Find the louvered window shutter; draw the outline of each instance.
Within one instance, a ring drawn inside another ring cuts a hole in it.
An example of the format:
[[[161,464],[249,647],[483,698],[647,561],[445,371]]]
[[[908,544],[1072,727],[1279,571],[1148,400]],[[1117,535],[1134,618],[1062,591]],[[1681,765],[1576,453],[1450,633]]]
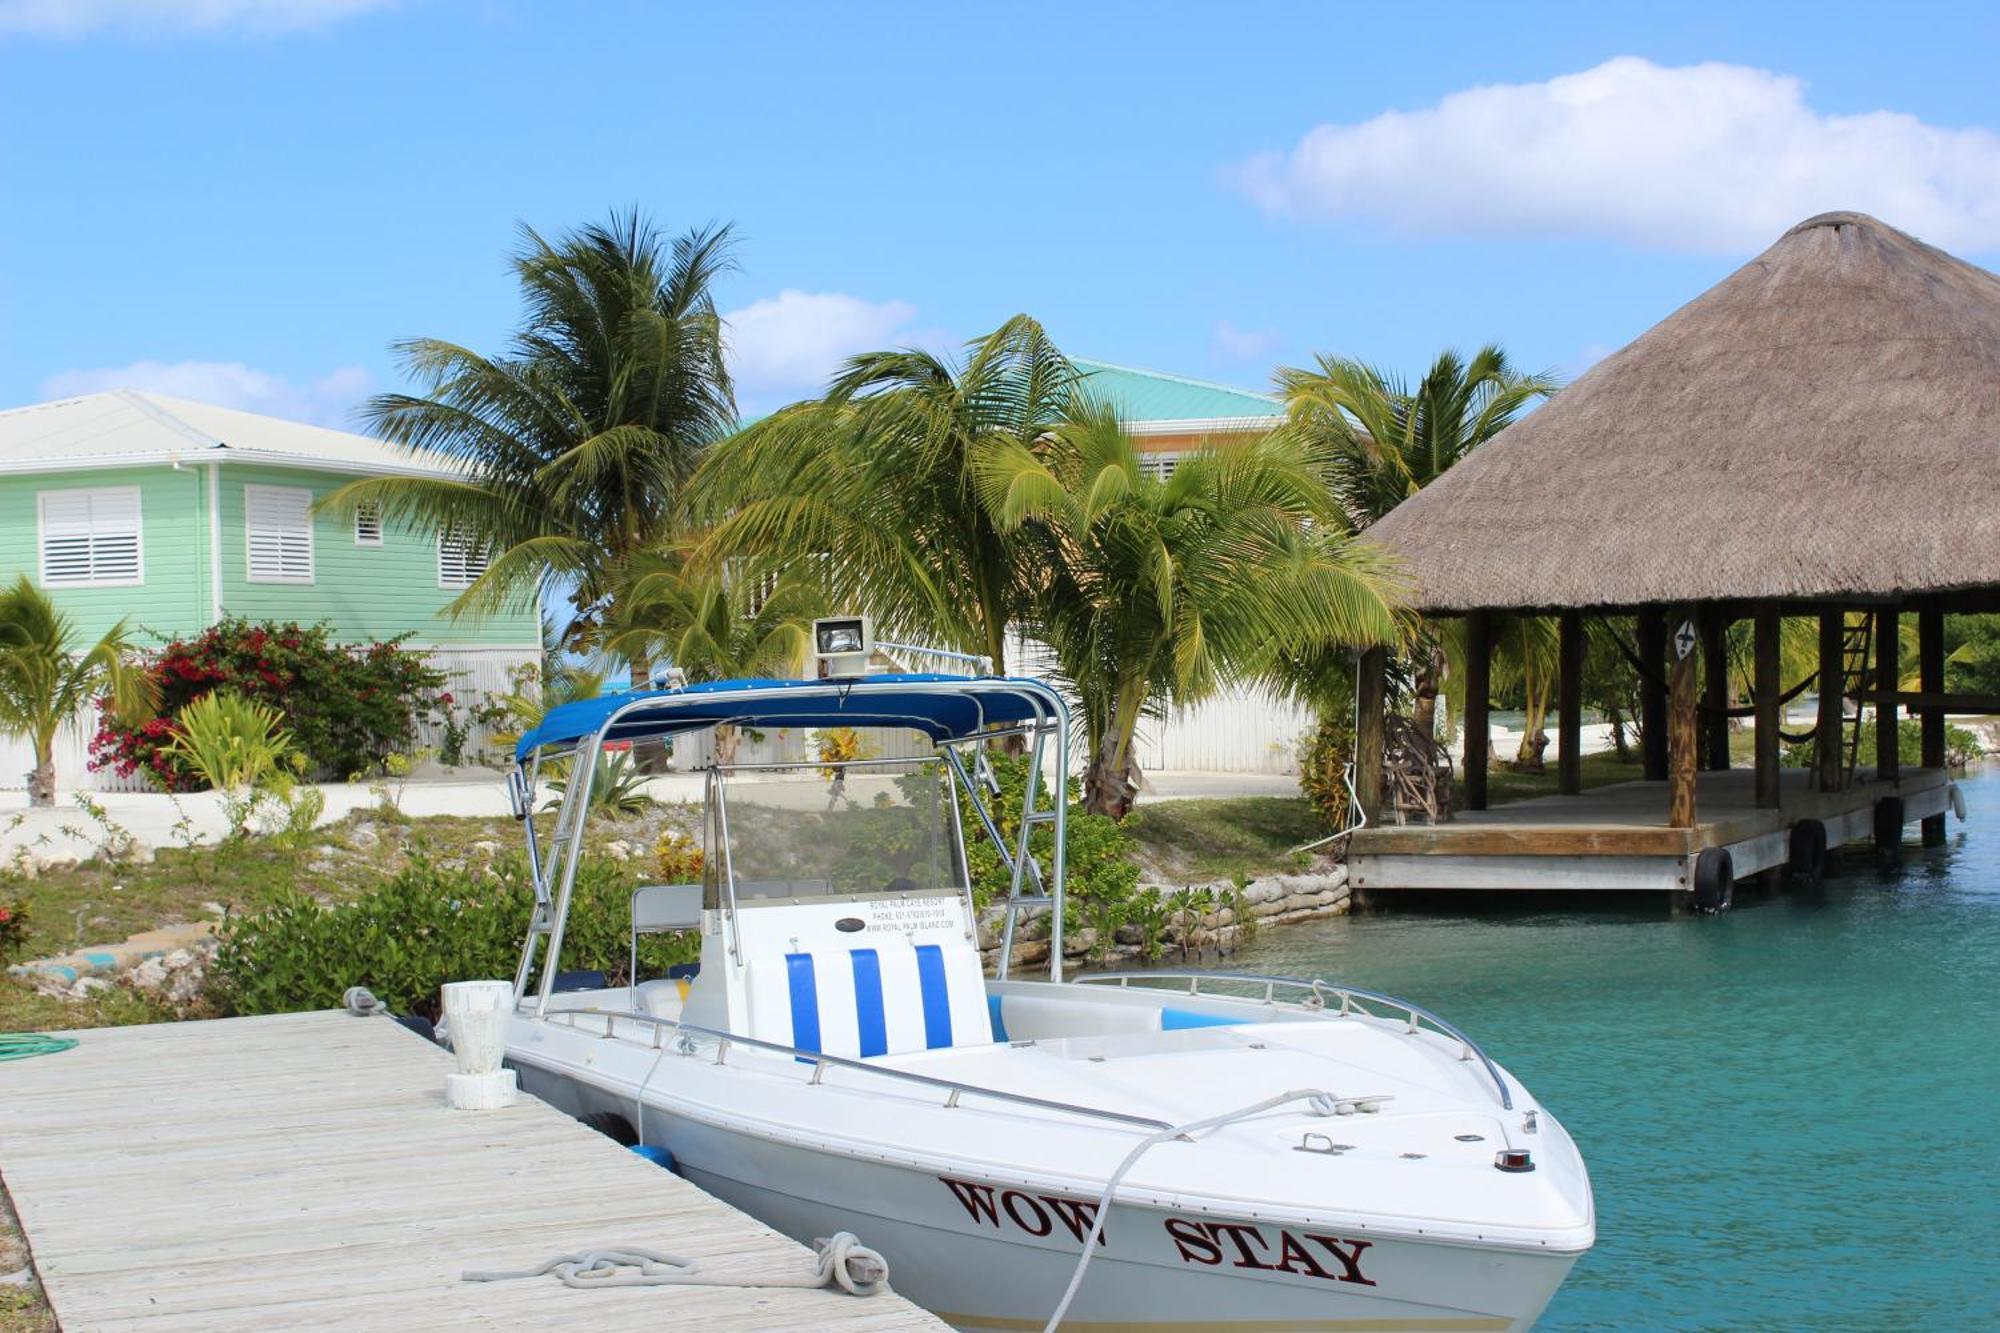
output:
[[[354,511],[354,539],[357,546],[381,546],[383,541],[382,513],[379,505],[371,502],[362,504]]]
[[[140,492],[137,486],[41,492],[39,498],[41,533],[41,580],[45,585],[66,586],[138,584],[142,579]]]
[[[313,583],[314,573],[311,491],[304,488],[246,485],[244,506],[247,552],[247,577],[250,582],[292,583]]]
[[[455,527],[440,531],[438,549],[438,576],[440,588],[465,589],[485,573],[490,564],[490,551],[482,545],[475,543],[463,529]]]

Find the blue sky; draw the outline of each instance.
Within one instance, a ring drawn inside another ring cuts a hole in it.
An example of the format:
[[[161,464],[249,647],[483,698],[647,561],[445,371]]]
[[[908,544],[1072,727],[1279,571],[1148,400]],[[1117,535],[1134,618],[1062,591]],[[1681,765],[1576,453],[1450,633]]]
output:
[[[1574,373],[1756,253],[1791,221],[1828,207],[1859,206],[1977,260],[2000,256],[2000,147],[1992,91],[2000,9],[1826,5],[1428,7],[1304,5],[676,5],[483,0],[0,0],[0,404],[125,381],[335,423],[362,394],[398,383],[388,342],[428,334],[498,351],[516,311],[503,260],[518,220],[551,232],[635,202],[671,229],[719,217],[739,226],[742,268],[725,287],[747,408],[757,411],[809,392],[839,356],[868,346],[960,340],[1026,309],[1075,354],[1258,386],[1276,365],[1332,350],[1415,371],[1440,347],[1500,339],[1522,364]]]

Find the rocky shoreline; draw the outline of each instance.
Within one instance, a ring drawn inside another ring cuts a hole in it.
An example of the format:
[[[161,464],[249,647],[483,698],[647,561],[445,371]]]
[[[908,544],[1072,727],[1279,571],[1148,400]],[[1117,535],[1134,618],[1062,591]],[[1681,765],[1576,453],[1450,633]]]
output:
[[[1255,927],[1347,914],[1351,900],[1346,866],[1340,864],[1326,871],[1268,876],[1250,881],[1235,895]],[[1190,951],[1232,952],[1248,933],[1237,919],[1237,908],[1227,905],[1208,910],[1184,925],[1171,917],[1154,945],[1155,962]],[[1137,926],[1124,925],[1108,949],[1101,948],[1095,929],[1086,928],[1065,934],[1064,959],[1115,967],[1145,960],[1148,945]],[[983,962],[990,973],[997,967],[1003,911],[995,906],[982,910],[979,925],[979,945]],[[1152,892],[1164,900],[1191,888],[1213,901],[1237,887],[1232,880],[1198,884],[1140,884],[1139,892]],[[1013,964],[1031,968],[1048,963],[1050,943],[1036,922],[1037,937],[1016,940]]]

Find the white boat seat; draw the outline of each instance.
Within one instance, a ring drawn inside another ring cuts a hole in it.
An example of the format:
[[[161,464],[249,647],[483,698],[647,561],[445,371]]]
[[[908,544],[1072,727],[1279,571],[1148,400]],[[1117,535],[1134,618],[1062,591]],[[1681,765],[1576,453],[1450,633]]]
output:
[[[990,1044],[993,1040],[979,956],[965,940],[915,945],[900,936],[849,949],[828,948],[753,956],[746,969],[750,1036],[849,1059],[947,1047]]]
[[[703,886],[698,883],[686,884],[648,884],[635,889],[630,902],[632,933],[646,934],[698,929],[701,925]]]
[[[1247,1021],[1239,1017],[1215,1015],[1172,1005],[1107,1002],[1106,997],[1089,994],[1091,988],[1077,987],[1077,994],[1066,996],[1009,995],[993,997],[991,1025],[997,1040],[1031,1040],[1179,1030],[1202,1027],[1235,1025]]]

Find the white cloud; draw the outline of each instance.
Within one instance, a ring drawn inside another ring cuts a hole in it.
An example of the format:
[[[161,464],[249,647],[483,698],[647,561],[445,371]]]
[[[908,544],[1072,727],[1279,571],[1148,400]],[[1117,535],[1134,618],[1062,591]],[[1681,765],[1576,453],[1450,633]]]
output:
[[[1221,320],[1213,328],[1210,349],[1211,357],[1219,361],[1242,362],[1263,360],[1275,352],[1283,340],[1275,331],[1238,329],[1230,320]]]
[[[1864,210],[1946,248],[2000,247],[2000,136],[1984,128],[1942,128],[1890,110],[1836,116],[1809,106],[1800,79],[1722,62],[1670,68],[1623,56],[1586,71],[1531,84],[1481,86],[1454,93],[1425,110],[1387,112],[1357,124],[1320,124],[1288,152],[1264,152],[1229,170],[1227,178],[1267,212],[1306,220],[1367,220],[1397,231],[1432,234],[1602,237],[1661,249],[1732,252],[1761,247],[1805,216],[1834,209]]]
[[[760,410],[817,393],[847,358],[858,353],[895,346],[927,344],[936,335],[908,328],[917,308],[903,301],[870,302],[844,293],[812,293],[787,288],[774,297],[761,299],[723,316],[728,327],[729,365],[746,410]]]
[[[72,37],[109,29],[122,33],[170,31],[209,32],[232,30],[273,33],[319,28],[350,17],[396,4],[400,0],[0,0],[0,32]]]
[[[302,385],[239,363],[187,361],[172,363],[142,360],[123,367],[69,370],[45,379],[41,390],[46,398],[61,398],[122,388],[156,392],[220,406],[341,429],[354,429],[350,412],[370,389],[370,375],[360,367],[342,367]]]

